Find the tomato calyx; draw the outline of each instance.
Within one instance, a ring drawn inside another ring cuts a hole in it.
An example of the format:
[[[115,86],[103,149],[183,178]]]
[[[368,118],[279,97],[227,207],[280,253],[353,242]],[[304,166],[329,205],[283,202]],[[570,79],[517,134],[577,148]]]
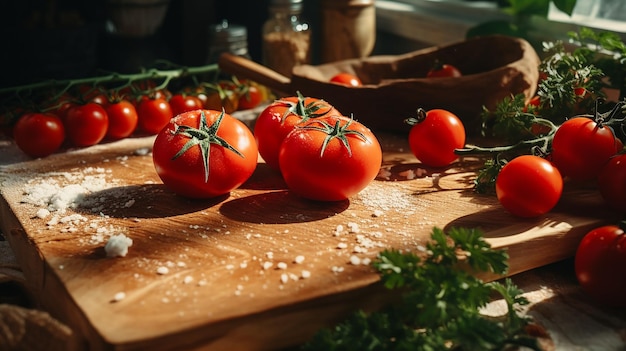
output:
[[[326,136],[322,144],[320,151],[320,157],[323,157],[325,151],[330,141],[336,138],[344,145],[350,157],[352,156],[352,151],[347,136],[350,135],[357,135],[361,140],[365,141],[368,139],[361,132],[348,129],[354,120],[351,117],[343,126],[338,119],[333,125],[325,121],[318,121],[320,126],[310,125],[305,125],[298,128],[310,130],[316,130],[326,134]]]
[[[210,126],[207,124],[205,112],[201,111],[199,123],[199,127],[197,128],[185,125],[176,125],[172,135],[181,135],[190,139],[172,158],[173,160],[181,156],[192,147],[198,145],[200,148],[203,161],[205,180],[205,182],[208,182],[209,174],[209,165],[210,149],[212,144],[218,145],[235,153],[244,159],[244,155],[240,151],[236,149],[225,140],[217,135],[220,125],[226,112],[222,111],[215,122]]]
[[[413,126],[424,121],[425,120],[427,115],[427,111],[426,110],[422,108],[417,108],[416,113],[417,117],[410,117],[405,119],[404,122],[409,125]]]
[[[325,116],[328,112],[328,111],[320,113],[318,111],[323,108],[328,107],[322,100],[312,101],[306,104],[306,98],[297,90],[297,102],[279,100],[289,106],[286,110],[282,117],[282,122],[284,122],[289,115],[292,114],[299,116],[301,116],[301,122],[305,122],[312,118],[317,118]]]

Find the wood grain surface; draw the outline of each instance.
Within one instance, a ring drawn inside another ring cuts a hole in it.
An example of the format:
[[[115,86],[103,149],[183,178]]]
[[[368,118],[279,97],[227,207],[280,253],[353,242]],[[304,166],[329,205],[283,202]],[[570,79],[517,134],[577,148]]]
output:
[[[571,257],[581,236],[591,227],[610,221],[595,189],[568,185],[562,202],[551,213],[541,218],[525,220],[513,217],[499,206],[495,197],[474,194],[471,182],[480,161],[463,159],[446,169],[428,169],[415,160],[402,137],[380,134],[385,159],[378,178],[357,196],[342,202],[324,203],[307,201],[289,194],[279,174],[260,163],[252,178],[240,188],[227,195],[209,200],[188,200],[166,190],[154,170],[149,152],[153,138],[134,138],[54,155],[43,159],[3,165],[0,174],[2,184],[1,227],[41,305],[81,335],[76,347],[94,350],[169,350],[178,349],[243,350],[274,350],[302,343],[321,327],[338,320],[355,308],[375,308],[392,297],[377,284],[379,278],[367,264],[382,248],[417,250],[425,244],[433,227],[449,228],[453,226],[480,227],[493,246],[510,250],[510,275]],[[41,211],[45,206],[32,200],[44,188],[62,198],[64,187],[80,185],[86,190],[79,201],[73,201],[65,211],[52,211],[47,215]],[[107,257],[104,247],[110,235],[123,234],[134,241],[125,257]]]

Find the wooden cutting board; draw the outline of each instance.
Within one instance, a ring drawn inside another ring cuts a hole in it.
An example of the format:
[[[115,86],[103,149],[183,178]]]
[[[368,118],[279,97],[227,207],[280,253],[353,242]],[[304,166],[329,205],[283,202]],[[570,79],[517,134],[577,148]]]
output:
[[[385,159],[378,178],[370,186],[348,201],[329,203],[312,202],[295,197],[287,191],[280,175],[261,162],[250,180],[231,194],[210,200],[187,200],[167,191],[154,171],[150,151],[153,137],[135,138],[55,155],[43,159],[6,165],[0,171],[2,185],[1,228],[14,250],[37,300],[50,312],[78,332],[76,349],[103,350],[273,350],[301,344],[320,328],[338,320],[356,308],[374,309],[392,297],[378,285],[378,276],[367,264],[383,247],[416,250],[425,244],[433,227],[480,227],[494,247],[509,249],[511,275],[572,256],[581,237],[590,228],[610,221],[601,199],[593,189],[568,188],[556,209],[540,219],[518,219],[505,212],[494,197],[477,195],[471,190],[474,173],[481,163],[466,158],[445,169],[426,169],[411,155],[403,137],[380,134]],[[134,241],[125,257],[106,257],[104,247],[110,235],[122,233]],[[49,201],[54,196],[60,209],[47,214],[38,201]],[[68,195],[86,191],[80,201]]]

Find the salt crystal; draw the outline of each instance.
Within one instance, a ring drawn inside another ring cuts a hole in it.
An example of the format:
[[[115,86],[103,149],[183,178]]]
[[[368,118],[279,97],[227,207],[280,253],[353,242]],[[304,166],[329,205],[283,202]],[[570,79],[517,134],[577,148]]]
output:
[[[104,248],[106,253],[107,257],[124,257],[128,254],[128,249],[133,243],[133,239],[129,238],[123,234],[118,234],[110,237]]]
[[[301,273],[301,277],[305,279],[307,279],[311,277],[311,272],[307,270],[303,270]]]
[[[122,300],[126,297],[126,293],[124,292],[119,292],[114,295],[113,302],[118,302]]]
[[[350,258],[350,263],[354,265],[359,265],[361,263],[361,259],[358,257],[354,255],[353,254]]]
[[[294,261],[295,263],[300,264],[304,262],[305,258],[303,255],[300,255],[296,256],[296,257]]]
[[[37,210],[36,217],[42,219],[43,219],[49,216],[50,215],[50,211],[47,209],[42,209],[44,208]]]
[[[289,281],[289,277],[288,274],[284,273],[282,275],[281,273],[280,279],[283,284],[288,282]]]
[[[277,265],[278,268],[281,269],[285,269],[287,268],[287,264],[284,262],[279,262]]]
[[[164,266],[159,266],[161,267],[158,267],[156,272],[160,275],[164,275],[169,273],[169,269],[168,268]]]

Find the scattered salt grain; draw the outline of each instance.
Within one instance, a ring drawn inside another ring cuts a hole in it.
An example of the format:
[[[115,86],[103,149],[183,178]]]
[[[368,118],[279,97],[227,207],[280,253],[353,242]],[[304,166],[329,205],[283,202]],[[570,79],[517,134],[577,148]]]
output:
[[[303,255],[300,255],[296,256],[296,257],[294,261],[296,264],[300,264],[304,262],[305,258]]]
[[[112,302],[118,302],[126,298],[126,293],[124,292],[119,292],[114,295]]]
[[[164,266],[161,266],[157,268],[156,272],[160,275],[164,275],[169,273],[169,269],[168,268]]]
[[[184,285],[185,284],[189,284],[193,281],[193,277],[191,276],[185,276],[183,280]]]
[[[357,223],[353,222],[349,222],[348,224],[349,232],[352,233],[359,233],[360,231],[359,225]]]
[[[337,248],[340,249],[344,249],[348,247],[348,245],[346,243],[342,242],[341,242],[337,244]]]
[[[307,279],[311,277],[311,272],[307,270],[303,270],[301,273],[301,277],[304,279]]]
[[[263,263],[263,269],[266,270],[272,267],[274,263],[267,261]]]
[[[283,284],[288,282],[289,281],[289,277],[288,274],[284,273],[282,275],[281,273],[280,279]]]
[[[129,246],[132,246],[133,242],[131,238],[129,238],[123,234],[119,234],[115,235],[112,235],[109,239],[104,248],[106,253],[107,257],[124,257],[127,255]]]
[[[359,265],[361,263],[361,259],[357,256],[356,255],[352,255],[350,258],[350,263],[354,265]]]
[[[372,214],[373,217],[379,217],[383,215],[385,213],[381,210],[374,210],[374,212]]]
[[[47,218],[50,214],[50,211],[47,209],[42,208],[37,211],[36,216],[38,218],[43,219]]]
[[[281,269],[287,269],[287,264],[284,262],[279,262],[277,265],[278,268]]]

